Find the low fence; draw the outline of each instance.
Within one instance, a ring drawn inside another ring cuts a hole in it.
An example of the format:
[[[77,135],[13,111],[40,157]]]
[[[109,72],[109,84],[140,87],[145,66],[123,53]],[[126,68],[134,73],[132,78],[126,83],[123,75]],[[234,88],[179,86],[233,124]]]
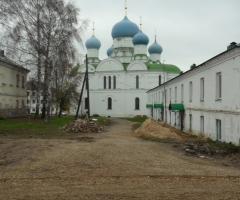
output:
[[[27,114],[27,108],[14,108],[10,109],[0,109],[0,116],[7,118],[18,117],[26,116]]]

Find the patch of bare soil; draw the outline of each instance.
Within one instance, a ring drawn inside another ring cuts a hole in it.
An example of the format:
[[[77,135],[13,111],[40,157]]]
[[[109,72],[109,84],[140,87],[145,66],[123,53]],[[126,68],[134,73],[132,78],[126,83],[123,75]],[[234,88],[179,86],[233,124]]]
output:
[[[0,161],[4,160],[0,167],[0,200],[16,199],[20,200],[37,199],[72,199],[145,199],[226,199],[239,199],[240,193],[239,189],[240,185],[240,171],[237,167],[221,165],[214,159],[202,159],[192,156],[184,156],[185,149],[180,151],[177,147],[173,149],[172,145],[180,145],[185,141],[172,138],[161,139],[171,141],[171,143],[157,142],[153,142],[141,139],[131,132],[132,123],[123,119],[117,119],[111,118],[110,121],[109,131],[97,134],[91,133],[73,133],[69,138],[53,139],[10,139],[5,137],[1,137],[0,146]]]
[[[214,158],[220,161],[222,165],[229,166],[229,165],[234,166],[240,168],[240,148],[230,144],[228,145],[226,144],[221,146],[214,143],[215,146],[212,146],[207,142],[208,140],[202,137],[191,137],[191,135],[185,134],[179,130],[163,122],[159,122],[152,119],[147,119],[138,129],[134,131],[137,135],[141,136],[146,137],[146,139],[153,137],[162,139],[161,142],[168,143],[173,146],[175,150],[180,151],[185,155],[190,156],[198,157],[202,159],[212,159]]]

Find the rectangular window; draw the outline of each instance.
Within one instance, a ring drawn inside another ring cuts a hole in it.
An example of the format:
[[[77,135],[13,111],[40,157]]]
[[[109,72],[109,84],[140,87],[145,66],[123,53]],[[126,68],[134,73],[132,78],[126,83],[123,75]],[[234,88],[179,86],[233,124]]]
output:
[[[23,99],[22,102],[22,109],[25,105],[25,103]]]
[[[190,113],[189,118],[189,130],[192,130],[192,115]]]
[[[171,102],[171,89],[170,87],[169,94],[169,99]]]
[[[175,102],[177,102],[177,87],[175,87]]]
[[[181,101],[183,104],[184,100],[184,85],[182,83],[181,88]]]
[[[27,104],[31,103],[29,102],[31,101],[27,100]]]
[[[201,78],[200,81],[200,100],[203,101],[204,99],[204,78]]]
[[[111,89],[111,76],[109,76],[108,79],[109,89]]]
[[[162,91],[162,103],[164,103],[164,91]]]
[[[32,100],[32,103],[35,104],[35,100]]]
[[[116,89],[116,76],[114,76],[113,79],[113,89]]]
[[[193,86],[192,82],[189,82],[189,101],[192,102],[193,90]]]
[[[136,89],[139,89],[139,76],[137,74],[136,79]]]
[[[139,106],[140,102],[140,101],[138,97],[136,98],[135,99],[135,110],[139,110],[140,108],[140,104]]]
[[[204,133],[204,116],[201,116],[200,119],[200,127],[201,125],[200,130],[203,135]]]
[[[19,87],[20,77],[17,73],[16,78],[16,87]]]
[[[217,119],[216,122],[216,139],[217,141],[221,141],[222,137],[221,136],[221,120]]]
[[[220,72],[216,74],[216,100],[223,98],[222,97],[222,79],[221,72]]]
[[[109,97],[108,100],[108,110],[112,110],[112,98]]]
[[[22,88],[26,87],[25,86],[25,80],[23,75],[22,77]]]
[[[35,92],[32,92],[32,96],[35,96]]]
[[[104,81],[104,85],[103,88],[106,89],[106,76],[104,76],[104,80],[102,81]]]
[[[159,87],[161,84],[161,75],[159,75]]]
[[[83,108],[88,109],[88,98],[85,98],[85,107]]]
[[[29,96],[29,94],[31,93],[27,92],[27,96]]]
[[[165,90],[165,97],[163,98],[165,98],[164,102],[166,99],[166,103],[168,99],[167,98],[167,90]],[[166,105],[165,104],[165,106],[166,106]]]

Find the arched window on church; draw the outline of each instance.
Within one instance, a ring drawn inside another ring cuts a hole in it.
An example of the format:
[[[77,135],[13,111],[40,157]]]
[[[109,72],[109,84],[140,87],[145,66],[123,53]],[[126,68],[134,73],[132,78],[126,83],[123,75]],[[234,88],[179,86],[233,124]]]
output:
[[[136,79],[136,89],[139,89],[139,76],[137,74]]]
[[[135,110],[139,110],[140,108],[140,100],[137,96],[137,98],[135,98]]]
[[[116,89],[116,76],[114,76],[113,79],[113,89]]]
[[[159,87],[161,84],[161,75],[159,75]]]
[[[111,89],[111,76],[109,76],[108,79],[109,89]]]
[[[109,97],[108,100],[108,110],[111,110],[112,108],[112,98]]]
[[[106,76],[104,76],[104,85],[103,86],[105,90],[106,88]]]

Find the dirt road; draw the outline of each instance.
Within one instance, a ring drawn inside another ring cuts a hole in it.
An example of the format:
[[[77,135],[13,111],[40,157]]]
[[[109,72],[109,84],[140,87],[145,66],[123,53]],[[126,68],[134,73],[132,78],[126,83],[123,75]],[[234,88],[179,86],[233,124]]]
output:
[[[98,134],[83,134],[75,135],[67,139],[11,139],[0,137],[0,199],[117,199],[240,199],[240,172],[238,168],[227,166],[222,166],[220,162],[213,160],[188,157],[179,152],[175,151],[170,144],[152,142],[140,139],[135,136],[131,133],[132,122],[121,119],[111,119],[110,131]]]

